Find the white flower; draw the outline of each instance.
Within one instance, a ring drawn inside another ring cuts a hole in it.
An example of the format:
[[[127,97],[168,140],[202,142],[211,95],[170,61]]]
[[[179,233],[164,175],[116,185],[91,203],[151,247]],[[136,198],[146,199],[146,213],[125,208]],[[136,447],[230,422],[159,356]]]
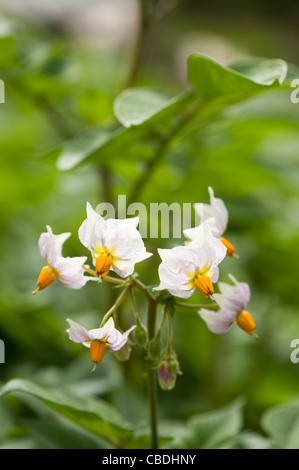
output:
[[[90,204],[87,202],[87,217],[79,229],[79,238],[82,244],[89,249],[92,255],[95,268],[98,276],[105,277],[111,269],[119,275],[124,278],[133,273],[135,264],[150,257],[152,253],[147,253],[141,236],[137,229],[139,221],[139,217],[124,219],[110,219],[106,220],[94,211]]]
[[[71,327],[67,330],[70,340],[77,343],[81,343],[90,349],[90,353],[91,361],[97,364],[100,363],[104,355],[106,347],[107,347],[115,351],[120,350],[126,343],[130,332],[133,331],[136,325],[133,326],[123,334],[118,330],[115,327],[113,318],[110,317],[103,327],[95,329],[88,330],[72,320],[66,319],[70,326]]]
[[[160,285],[154,289],[159,290],[167,289],[172,295],[184,298],[190,297],[196,289],[207,298],[211,297],[214,291],[212,282],[217,282],[219,275],[218,264],[223,260],[226,255],[226,248],[220,241],[212,235],[210,228],[206,223],[201,227],[201,235],[187,245],[175,247],[171,249],[158,249],[162,262],[159,267]]]
[[[218,334],[226,332],[232,325],[236,321],[239,327],[249,334],[256,336],[254,332],[256,325],[250,313],[246,311],[247,305],[250,299],[250,289],[248,284],[239,282],[231,275],[229,275],[230,279],[233,281],[235,285],[230,285],[222,282],[218,284],[221,294],[214,294],[214,298],[220,308],[218,311],[211,311],[207,309],[202,309],[198,312],[201,317],[206,323],[210,331]]]
[[[69,233],[54,235],[50,226],[47,226],[47,231],[41,234],[38,242],[41,255],[48,265],[42,268],[42,269],[37,282],[38,287],[34,293],[45,288],[49,285],[56,279],[65,286],[74,289],[78,289],[85,285],[89,278],[84,276],[83,264],[84,264],[87,258],[85,257],[62,257],[62,245],[71,234]]]
[[[214,197],[214,190],[210,186],[208,189],[210,197],[210,204],[198,203],[194,204],[195,211],[200,217],[202,223],[208,223],[214,236],[220,239],[222,243],[226,246],[227,250],[227,256],[235,256],[235,248],[223,235],[226,230],[229,218],[228,211],[222,199]],[[192,228],[184,230],[184,235],[192,240],[196,238],[200,230],[200,226],[198,227]]]

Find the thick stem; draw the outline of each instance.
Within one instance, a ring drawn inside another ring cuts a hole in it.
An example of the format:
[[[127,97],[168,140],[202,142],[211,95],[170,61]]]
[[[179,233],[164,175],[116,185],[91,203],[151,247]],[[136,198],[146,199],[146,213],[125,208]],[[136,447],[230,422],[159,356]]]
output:
[[[156,370],[154,361],[149,360],[148,369],[148,387],[150,407],[150,419],[152,439],[152,449],[158,449],[158,429],[157,422],[158,414],[157,393],[157,389]],[[149,302],[148,311],[148,336],[150,342],[155,336],[156,322],[157,306],[157,302],[155,298],[155,301]]]

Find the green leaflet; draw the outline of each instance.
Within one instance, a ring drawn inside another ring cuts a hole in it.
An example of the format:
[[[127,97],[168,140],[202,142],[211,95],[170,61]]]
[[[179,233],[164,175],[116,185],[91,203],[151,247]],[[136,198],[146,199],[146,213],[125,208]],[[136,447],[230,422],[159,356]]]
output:
[[[221,64],[210,57],[200,54],[194,54],[189,57],[188,64],[188,77],[191,84],[198,96],[203,100],[207,100],[221,96],[230,96],[233,102],[240,101],[252,95],[273,87],[279,87],[285,79],[287,72],[287,65],[282,59],[274,59],[262,60],[258,59],[240,63],[233,68],[228,67]]]

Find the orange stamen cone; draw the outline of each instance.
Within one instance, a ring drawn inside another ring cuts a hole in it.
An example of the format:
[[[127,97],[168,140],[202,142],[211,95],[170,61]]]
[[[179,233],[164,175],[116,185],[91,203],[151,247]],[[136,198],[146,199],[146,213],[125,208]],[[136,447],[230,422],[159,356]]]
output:
[[[251,315],[248,311],[242,310],[238,313],[236,320],[239,327],[247,333],[251,335],[254,335],[254,331],[256,327],[256,325]]]
[[[226,256],[230,257],[234,256],[235,252],[235,248],[233,244],[228,240],[224,237],[223,238],[222,236],[221,241],[225,246],[227,249],[227,251]]]
[[[55,275],[53,271],[49,266],[44,266],[41,271],[37,281],[38,289],[32,293],[35,293],[40,290],[42,290],[50,285],[55,279]]]
[[[102,342],[95,340],[96,341],[92,341],[90,347],[90,360],[96,364],[100,364],[104,356],[106,348],[105,344]]]
[[[207,276],[199,276],[196,280],[194,284],[195,288],[206,298],[209,299],[212,295],[214,292],[213,284],[212,283],[211,279]]]
[[[100,255],[96,258],[96,275],[104,279],[106,277],[110,270],[112,265],[112,259],[108,256],[104,254]]]

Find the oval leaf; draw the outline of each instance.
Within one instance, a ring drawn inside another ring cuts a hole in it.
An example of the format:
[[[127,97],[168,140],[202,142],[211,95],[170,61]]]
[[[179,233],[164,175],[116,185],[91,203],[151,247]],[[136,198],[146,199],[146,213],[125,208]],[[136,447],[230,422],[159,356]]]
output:
[[[116,99],[113,106],[114,113],[119,122],[125,127],[130,127],[134,125],[140,125],[171,103],[173,99],[170,95],[163,92],[147,88],[130,88],[121,93]]]

